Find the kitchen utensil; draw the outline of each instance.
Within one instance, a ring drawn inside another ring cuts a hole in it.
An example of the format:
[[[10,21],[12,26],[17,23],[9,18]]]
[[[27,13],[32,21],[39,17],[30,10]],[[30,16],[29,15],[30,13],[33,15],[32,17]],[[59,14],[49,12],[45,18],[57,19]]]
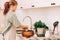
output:
[[[26,32],[26,30],[22,32],[22,36],[24,37],[28,37],[26,38],[33,36],[34,35],[34,31],[32,30],[27,30]]]

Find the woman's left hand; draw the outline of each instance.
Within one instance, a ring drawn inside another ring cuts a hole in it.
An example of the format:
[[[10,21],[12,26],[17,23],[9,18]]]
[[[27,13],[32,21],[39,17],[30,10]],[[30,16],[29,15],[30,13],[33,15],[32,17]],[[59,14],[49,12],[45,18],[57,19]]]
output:
[[[20,26],[16,28],[20,29],[28,29],[28,26],[24,25],[20,25]]]
[[[22,29],[28,29],[28,26],[22,25],[22,27],[21,25]]]

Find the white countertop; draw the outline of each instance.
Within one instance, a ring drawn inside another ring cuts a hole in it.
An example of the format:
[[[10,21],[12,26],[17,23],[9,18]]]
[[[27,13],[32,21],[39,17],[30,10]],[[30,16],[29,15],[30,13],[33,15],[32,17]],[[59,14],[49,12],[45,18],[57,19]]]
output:
[[[20,40],[50,40],[48,39],[53,40],[60,40],[60,36],[51,36],[48,38],[44,37],[40,37],[34,36],[29,38],[23,37],[21,34],[17,36],[19,39]],[[18,39],[17,38],[17,40],[18,40]]]

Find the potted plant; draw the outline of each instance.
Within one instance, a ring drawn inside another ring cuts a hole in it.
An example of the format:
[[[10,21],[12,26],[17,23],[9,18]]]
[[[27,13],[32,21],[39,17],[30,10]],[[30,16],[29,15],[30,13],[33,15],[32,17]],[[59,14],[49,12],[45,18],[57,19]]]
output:
[[[48,29],[48,28],[45,23],[43,23],[40,19],[39,21],[34,23],[34,26],[36,30],[37,36],[41,36],[39,37],[45,36],[45,30]]]

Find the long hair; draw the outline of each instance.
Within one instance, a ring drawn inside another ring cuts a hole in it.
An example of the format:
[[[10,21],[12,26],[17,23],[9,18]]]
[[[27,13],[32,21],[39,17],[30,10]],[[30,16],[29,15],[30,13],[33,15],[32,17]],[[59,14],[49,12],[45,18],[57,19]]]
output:
[[[6,15],[8,12],[12,4],[14,6],[18,4],[17,1],[12,1],[11,3],[7,2],[4,4],[4,10],[3,14]]]
[[[6,2],[4,5],[4,11],[3,13],[5,16],[8,12],[10,7],[9,2]]]

